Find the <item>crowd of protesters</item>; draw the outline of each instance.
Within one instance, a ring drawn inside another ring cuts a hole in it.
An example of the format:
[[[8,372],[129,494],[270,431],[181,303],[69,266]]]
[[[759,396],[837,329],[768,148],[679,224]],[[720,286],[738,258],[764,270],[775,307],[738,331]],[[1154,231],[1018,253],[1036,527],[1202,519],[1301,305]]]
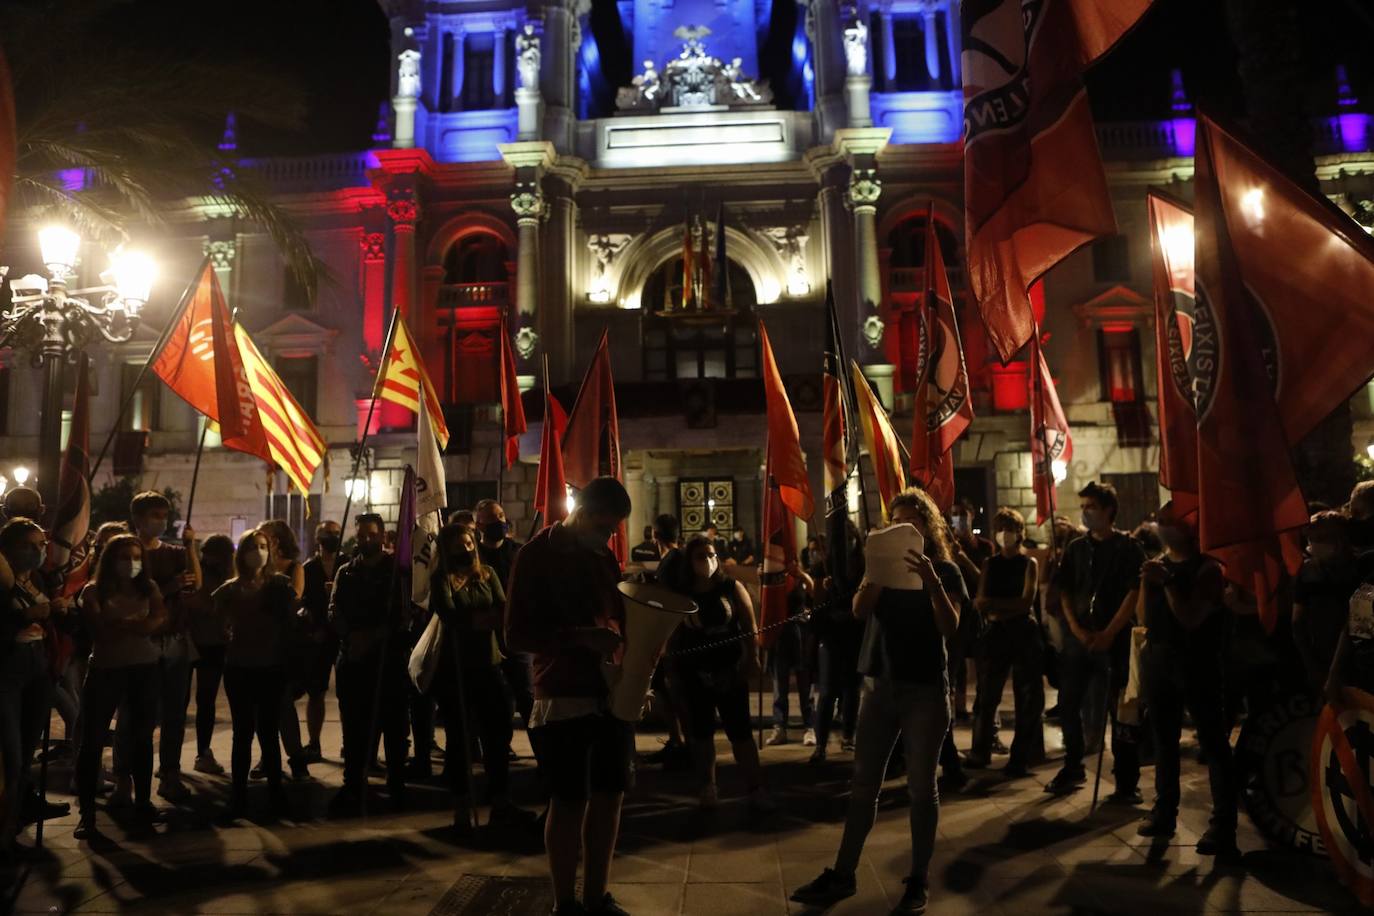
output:
[[[47,759],[71,758],[81,839],[98,834],[97,799],[148,820],[192,794],[181,769],[190,703],[195,703],[193,771],[227,781],[228,816],[246,814],[254,780],[265,782],[268,814],[290,814],[284,780],[307,781],[326,752],[320,743],[331,679],[338,702],[343,784],[328,806],[331,817],[360,812],[381,745],[388,804],[404,809],[408,783],[431,778],[436,726],[444,728],[442,779],[452,792],[455,831],[470,832],[478,805],[489,807],[488,826],[513,830],[544,829],[555,888],[572,893],[583,837],[604,834],[636,765],[627,730],[606,715],[601,663],[620,652],[618,569],[605,543],[630,510],[623,488],[604,480],[580,496],[584,508],[521,545],[494,499],[452,514],[437,538],[438,562],[426,607],[414,603],[384,518],[370,513],[317,525],[309,557],[286,522],[271,519],[233,539],[219,533],[201,540],[189,526],[169,540],[170,502],[154,491],[134,496],[126,521],[100,525],[76,567],[51,569],[39,494],[21,487],[6,493],[0,547],[6,647],[0,655],[0,749],[4,763],[3,850],[27,823],[68,813],[67,805],[44,800],[33,775],[41,737],[54,709],[64,730]],[[1180,743],[1187,714],[1209,772],[1213,815],[1198,852],[1235,856],[1238,783],[1230,745],[1237,718],[1271,693],[1303,689],[1338,699],[1344,686],[1374,689],[1374,486],[1357,486],[1347,507],[1317,511],[1303,536],[1306,559],[1278,594],[1279,625],[1272,635],[1258,624],[1256,601],[1228,584],[1221,562],[1200,552],[1194,516],[1170,503],[1130,534],[1117,528],[1118,498],[1111,485],[1092,483],[1080,491],[1081,525],[1057,516],[1048,545],[1030,541],[1022,515],[1007,507],[992,513],[985,539],[973,504],[961,500],[947,516],[919,489],[892,499],[884,524],[914,525],[925,547],[905,560],[924,585],[916,591],[879,586],[862,576],[863,544],[852,525],[838,551],[817,536],[771,580],[787,588],[786,617],[765,653],[749,574],[760,552],[744,532],[708,529],[684,539],[675,516],[659,515],[630,553],[629,573],[691,598],[699,611],[674,633],[655,672],[648,708],[668,735],[664,747],[636,764],[690,772],[702,808],[718,806],[716,723],[720,724],[754,814],[776,809],[750,715],[750,690],[771,676],[774,706],[765,748],[788,744],[796,722],[815,766],[852,754],[850,807],[834,865],[795,893],[799,902],[824,905],[855,893],[857,865],[885,777],[903,771],[910,789],[912,870],[898,913],[922,911],[942,792],[956,792],[1001,755],[1000,779],[1023,779],[1046,760],[1044,721],[1058,721],[1064,754],[1045,791],[1070,795],[1086,786],[1088,756],[1105,742],[1112,750],[1112,804],[1143,805],[1141,762],[1154,759],[1152,806],[1138,827],[1141,836],[1172,836],[1179,810]],[[510,788],[515,724],[527,730],[538,764],[537,788],[520,798]],[[588,912],[619,912],[608,890],[609,852],[587,849]],[[432,675],[421,685],[411,656],[435,617],[443,626]],[[231,743],[227,772],[212,748],[220,686],[227,697]],[[1010,678],[1014,726],[1004,743],[999,709]],[[971,745],[959,754],[952,725],[970,719]],[[1058,691],[1056,707],[1045,710],[1046,684]],[[473,763],[481,766],[483,793],[474,793]]]

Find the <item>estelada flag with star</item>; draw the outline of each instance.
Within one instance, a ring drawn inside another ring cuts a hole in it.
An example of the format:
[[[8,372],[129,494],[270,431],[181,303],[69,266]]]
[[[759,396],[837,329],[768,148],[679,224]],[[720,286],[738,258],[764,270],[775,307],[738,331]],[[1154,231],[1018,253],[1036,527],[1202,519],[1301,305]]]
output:
[[[429,417],[435,437],[441,450],[447,447],[449,434],[432,381],[426,370],[421,354],[408,329],[400,310],[395,310],[371,397],[393,402],[418,414],[422,400]]]
[[[1083,78],[1084,70],[1106,53],[1151,5],[1149,0],[982,0],[962,5],[966,227],[970,284],[992,341],[1003,361],[1009,361],[1031,339],[1033,319],[1027,290],[1036,279],[1085,242],[1117,231]]]

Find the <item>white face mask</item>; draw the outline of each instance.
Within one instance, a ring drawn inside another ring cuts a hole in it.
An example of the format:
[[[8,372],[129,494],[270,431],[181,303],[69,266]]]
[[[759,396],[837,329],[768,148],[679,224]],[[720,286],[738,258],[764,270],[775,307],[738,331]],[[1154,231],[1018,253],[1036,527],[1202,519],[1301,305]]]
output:
[[[122,577],[128,579],[133,579],[138,577],[142,572],[143,565],[141,560],[130,559],[120,561],[119,566],[119,571]]]
[[[258,548],[250,548],[243,551],[242,556],[242,562],[244,567],[252,571],[256,571],[265,565],[265,557],[262,550]]]
[[[696,568],[696,572],[704,578],[710,578],[715,575],[719,567],[719,559],[713,555],[697,563]]]
[[[997,534],[997,540],[1000,546],[1007,548],[1012,548],[1016,546],[1020,543],[1021,538],[1016,532],[1008,531],[1002,531]]]

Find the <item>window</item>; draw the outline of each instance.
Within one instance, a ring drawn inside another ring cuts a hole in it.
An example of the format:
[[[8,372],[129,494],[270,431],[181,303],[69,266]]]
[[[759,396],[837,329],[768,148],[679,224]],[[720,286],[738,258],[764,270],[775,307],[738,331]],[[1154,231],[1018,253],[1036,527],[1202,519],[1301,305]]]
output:
[[[893,15],[891,19],[895,54],[895,84],[885,88],[901,91],[926,91],[951,89],[953,74],[950,62],[945,13],[937,13],[929,19],[921,15]],[[876,30],[870,32],[872,47],[885,48],[885,37]],[[932,23],[936,33],[929,44],[925,34],[926,22]],[[936,56],[933,67],[927,59],[926,51],[933,46]],[[875,68],[875,72],[885,73],[885,62],[874,61],[883,65],[883,71]],[[932,78],[932,70],[939,75]]]
[[[464,72],[462,88],[462,107],[466,110],[477,110],[494,108],[496,103],[494,80],[495,36],[491,33],[479,33],[466,36],[463,62]]]
[[[1104,329],[1099,332],[1100,380],[1103,399],[1115,403],[1126,403],[1139,401],[1144,399],[1141,347],[1138,329],[1133,328],[1121,329]]]
[[[121,366],[121,380],[120,391],[121,403],[128,402],[129,406],[125,414],[123,429],[129,431],[155,431],[159,425],[159,413],[161,382],[152,372],[144,373],[140,383],[139,376],[141,367],[141,363],[126,363]]]
[[[1098,282],[1128,282],[1131,276],[1128,238],[1123,235],[1114,235],[1097,240],[1092,247],[1094,276]]]
[[[442,50],[439,91],[437,100],[439,112],[447,112],[452,110],[453,96],[452,86],[453,64],[455,49],[455,41],[453,33],[445,33],[442,38]]]
[[[280,519],[286,521],[296,537],[303,559],[314,551],[314,527],[320,521],[321,505],[321,496],[312,493],[307,498],[296,492],[287,493],[268,493],[265,498],[265,512],[264,519]]]
[[[508,282],[508,254],[505,244],[496,236],[483,231],[464,236],[450,247],[444,258],[444,285],[481,283]]]
[[[317,402],[318,376],[318,358],[313,356],[278,358],[275,362],[276,371],[289,392],[308,416],[314,419]]]
[[[723,538],[728,538],[735,528],[734,479],[681,479],[678,488],[678,512],[684,541],[688,538],[703,531],[709,525],[714,524]]]
[[[289,265],[284,271],[283,280],[282,307],[287,310],[294,311],[305,311],[312,310],[314,304],[296,273]]]

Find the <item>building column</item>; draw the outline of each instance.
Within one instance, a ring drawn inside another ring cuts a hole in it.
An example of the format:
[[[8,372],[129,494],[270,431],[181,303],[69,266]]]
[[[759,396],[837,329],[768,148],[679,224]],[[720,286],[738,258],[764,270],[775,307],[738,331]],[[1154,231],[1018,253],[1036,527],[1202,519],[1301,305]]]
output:
[[[448,105],[448,110],[452,111],[461,109],[461,101],[465,71],[464,55],[465,51],[466,33],[460,29],[453,33],[453,53],[451,67],[450,81],[452,97]]]
[[[515,311],[508,322],[508,330],[513,336],[512,344],[517,360],[517,374],[532,380],[539,372],[539,356],[541,349],[538,308],[540,248],[539,230],[548,208],[542,185],[544,169],[555,160],[554,146],[545,140],[500,145],[500,150],[505,161],[514,168],[514,187],[510,202],[517,224],[517,242]]]
[[[876,209],[882,188],[877,169],[877,154],[886,145],[891,130],[868,128],[838,131],[835,141],[835,149],[844,155],[851,167],[846,200],[852,212],[860,342],[858,347],[859,361],[864,366],[886,363],[884,344],[885,327],[881,316],[882,288],[876,231]]]
[[[923,12],[923,26],[925,54],[928,73],[938,86],[941,76],[941,72],[936,22],[936,12],[928,6]]]
[[[370,356],[376,357],[382,348],[386,325],[385,308],[385,235],[380,232],[364,232],[359,241],[360,251],[359,293],[363,306],[362,338],[365,351]]]
[[[649,501],[648,487],[645,480],[645,473],[642,467],[624,468],[624,484],[631,501],[631,513],[627,520],[628,547],[636,546],[640,541],[644,527],[650,525],[653,517]]]
[[[393,147],[398,148],[410,148],[416,145],[416,114],[422,87],[420,74],[421,52],[413,47],[400,52],[397,58],[397,69],[396,88],[392,103],[395,116],[395,128],[393,132]]]
[[[418,218],[418,205],[413,190],[392,191],[387,211],[392,237],[392,258],[389,293],[390,309],[386,317],[389,325],[391,312],[398,311],[405,318],[413,336],[422,341],[427,338],[427,329],[416,326],[414,314],[418,308],[416,245],[415,235]],[[411,413],[400,405],[387,401],[378,405],[376,412],[381,415],[380,423],[383,428],[405,428],[410,423]]]
[[[504,27],[498,27],[493,32],[494,51],[493,58],[493,88],[496,107],[503,107],[505,100],[505,80],[507,65],[507,49],[508,33]]]
[[[674,476],[657,476],[655,480],[656,492],[656,514],[670,514],[678,518],[678,478]]]
[[[551,0],[543,6],[543,32],[541,45],[543,56],[540,78],[541,94],[545,103],[543,136],[551,140],[560,152],[572,152],[572,138],[576,82],[575,75],[576,49],[573,41],[580,38],[580,27],[575,19],[578,0]]]
[[[883,34],[884,72],[885,81],[883,89],[892,92],[896,78],[896,61],[895,40],[893,32],[893,17],[890,7],[881,10],[880,15]]]
[[[820,139],[822,143],[836,130],[845,125],[845,106],[843,91],[846,68],[838,4],[833,0],[806,0],[806,31],[812,45],[815,74],[814,89]]]

